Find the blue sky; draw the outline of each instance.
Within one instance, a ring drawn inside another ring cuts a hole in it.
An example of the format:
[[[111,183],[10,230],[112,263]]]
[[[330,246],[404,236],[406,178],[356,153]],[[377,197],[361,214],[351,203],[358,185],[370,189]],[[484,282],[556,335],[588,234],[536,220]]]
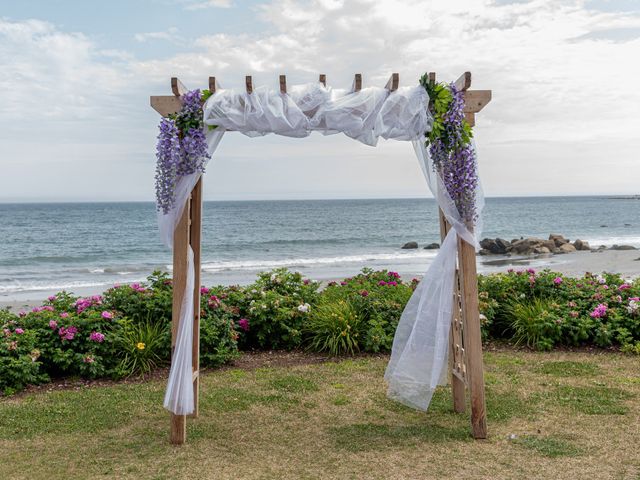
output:
[[[169,77],[176,74],[190,87],[205,87],[208,75],[217,75],[225,88],[241,87],[246,74],[254,74],[254,84],[276,85],[278,74],[287,73],[290,82],[314,81],[319,73],[327,73],[331,86],[347,87],[356,72],[364,74],[364,84],[383,85],[391,72],[399,71],[402,85],[414,84],[423,71],[438,70],[441,79],[454,80],[464,69],[473,71],[475,88],[493,89],[493,102],[478,116],[476,130],[483,184],[488,195],[611,194],[640,194],[640,160],[637,152],[640,92],[632,83],[640,74],[640,1],[519,0],[430,0],[273,0],[269,1],[211,0],[84,1],[64,0],[2,2],[0,12],[0,103],[0,201],[152,200],[157,115],[148,106],[149,94],[169,94]],[[211,199],[392,197],[425,196],[427,191],[409,145],[402,142],[383,142],[375,149],[338,136],[295,140],[271,136],[254,140],[232,133],[226,137],[208,170],[205,197]]]

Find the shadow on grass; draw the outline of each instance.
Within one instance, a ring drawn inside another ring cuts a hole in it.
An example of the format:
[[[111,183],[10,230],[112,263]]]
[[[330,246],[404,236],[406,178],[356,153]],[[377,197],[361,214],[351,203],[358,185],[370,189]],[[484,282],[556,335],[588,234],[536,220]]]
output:
[[[561,377],[594,376],[599,375],[601,371],[600,367],[593,363],[584,361],[580,362],[574,361],[549,361],[539,364],[535,371],[543,374]]]
[[[544,398],[578,413],[593,415],[625,415],[629,410],[628,406],[624,404],[624,401],[635,397],[632,393],[618,388],[613,388],[602,386],[571,386],[564,385],[556,387],[553,391],[542,394]]]

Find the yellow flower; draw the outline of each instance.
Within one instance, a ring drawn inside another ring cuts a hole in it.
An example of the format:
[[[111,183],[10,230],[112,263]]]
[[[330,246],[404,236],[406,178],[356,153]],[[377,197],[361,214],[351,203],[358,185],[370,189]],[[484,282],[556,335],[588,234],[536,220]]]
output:
[[[136,346],[138,350],[144,350],[146,345],[142,342],[138,342]]]

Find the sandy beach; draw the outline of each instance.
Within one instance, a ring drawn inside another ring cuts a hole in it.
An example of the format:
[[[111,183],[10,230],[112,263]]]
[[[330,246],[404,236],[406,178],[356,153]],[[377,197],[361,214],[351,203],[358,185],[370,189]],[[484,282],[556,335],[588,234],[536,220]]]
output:
[[[627,278],[635,278],[640,276],[640,250],[593,250],[591,251],[582,251],[561,255],[510,256],[500,255],[477,256],[478,272],[485,274],[503,272],[511,268],[533,268],[537,270],[548,269],[572,276],[578,276],[588,272],[599,273],[603,272],[618,273]],[[10,308],[15,311],[22,309],[40,305],[46,297],[57,292],[54,290],[40,290],[28,292],[21,292],[18,297],[0,299],[0,308]],[[105,287],[85,287],[72,290],[74,294],[84,296],[102,293]],[[402,265],[395,266],[391,265],[384,267],[390,270],[396,270],[403,276],[415,276],[415,269]],[[353,275],[359,271],[361,266],[354,266],[352,271],[345,271],[345,276]],[[321,278],[324,283],[333,280],[340,280],[340,278]]]

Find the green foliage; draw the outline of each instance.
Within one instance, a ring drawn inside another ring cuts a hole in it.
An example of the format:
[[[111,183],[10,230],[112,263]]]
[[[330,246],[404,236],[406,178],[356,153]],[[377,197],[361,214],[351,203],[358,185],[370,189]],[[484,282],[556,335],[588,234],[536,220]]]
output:
[[[363,318],[359,317],[354,307],[349,301],[339,300],[320,304],[313,311],[306,328],[310,349],[317,351],[326,351],[333,355],[348,354],[352,355],[359,351],[363,330]]]
[[[513,302],[507,307],[511,317],[511,330],[513,333],[513,339],[516,345],[524,345],[542,350],[546,350],[551,349],[560,336],[561,332],[560,322],[555,312],[557,305],[550,301],[535,298],[530,301],[525,303]]]
[[[0,393],[11,394],[30,384],[36,384],[47,380],[47,376],[40,372],[40,361],[39,363],[40,351],[36,348],[37,342],[37,337],[34,331],[21,329],[16,322],[17,318],[5,310],[0,316],[0,324],[2,328],[0,335]]]
[[[164,328],[157,323],[152,322],[136,323],[129,321],[124,321],[122,330],[118,338],[118,355],[121,359],[118,365],[118,376],[130,376],[136,374],[144,375],[150,372],[159,365],[163,363],[163,359],[166,359],[167,353],[164,347],[166,333]]]

